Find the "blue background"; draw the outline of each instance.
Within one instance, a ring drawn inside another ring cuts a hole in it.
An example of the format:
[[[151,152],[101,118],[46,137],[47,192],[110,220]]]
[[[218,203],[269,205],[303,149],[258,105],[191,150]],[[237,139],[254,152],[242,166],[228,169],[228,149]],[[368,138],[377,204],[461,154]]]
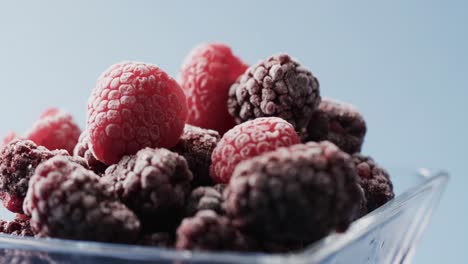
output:
[[[2,1],[0,5],[0,136],[11,130],[23,133],[47,106],[58,106],[72,113],[83,127],[85,120],[85,104],[98,75],[111,64],[124,60],[136,60],[155,63],[175,77],[183,59],[192,47],[200,42],[221,41],[229,44],[239,56],[251,64],[281,50],[290,53],[311,69],[320,81],[323,95],[351,102],[361,109],[368,122],[369,130],[364,151],[371,154],[381,163],[387,166],[446,168],[452,175],[449,187],[416,255],[415,263],[468,263],[466,248],[468,215],[467,198],[468,175],[464,169],[467,163],[468,109],[466,102],[468,98],[468,5],[466,1],[340,1],[234,1],[230,3],[221,1],[190,1],[173,3],[150,1]]]

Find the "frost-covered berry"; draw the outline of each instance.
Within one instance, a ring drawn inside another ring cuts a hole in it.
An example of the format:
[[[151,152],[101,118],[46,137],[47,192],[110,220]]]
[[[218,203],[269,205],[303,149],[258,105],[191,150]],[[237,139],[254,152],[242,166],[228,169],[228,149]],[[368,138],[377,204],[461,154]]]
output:
[[[251,120],[236,126],[224,134],[220,141],[217,145],[212,154],[212,164],[210,170],[211,177],[218,183],[228,183],[235,168],[241,161],[254,157],[262,153],[274,150],[279,147],[289,146],[300,142],[299,137],[291,124],[280,118],[274,117],[268,117],[266,118],[259,118]]]
[[[13,141],[15,139],[19,138],[17,134],[15,132],[11,131],[12,132],[7,133],[4,137],[2,141],[2,145],[1,143],[0,147],[1,148],[6,145]]]
[[[211,156],[213,151],[220,139],[219,133],[213,130],[202,128],[190,125],[185,125],[184,131],[180,138],[179,142],[171,150],[181,155],[186,159],[194,178],[193,181],[192,186],[201,186],[212,185],[212,180],[209,174],[209,168],[211,164]]]
[[[229,88],[236,80],[248,67],[237,57],[232,52],[230,48],[226,45],[218,43],[212,44],[202,44],[193,49],[187,57],[182,65],[179,79],[182,87],[187,97],[188,107],[188,114],[187,123],[197,126],[218,131],[221,135],[234,126],[235,124],[233,117],[229,115],[226,105],[228,97]]]
[[[133,212],[128,209],[125,205],[119,202],[95,173],[74,162],[61,156],[57,156],[42,163],[37,168],[29,183],[29,188],[23,206],[25,214],[31,217],[30,221],[32,230],[39,236],[53,237],[70,239],[115,242],[132,242],[137,239],[140,229],[140,222]]]
[[[174,146],[178,141],[183,130],[187,114],[187,107],[185,95],[177,82],[156,66],[152,64],[133,62],[122,62],[112,66],[100,76],[88,102],[87,121],[87,130],[89,134],[90,142],[89,146],[96,158],[104,163],[109,165],[117,163],[124,155],[133,155],[139,150],[146,147],[160,147],[169,148]]]
[[[248,68],[246,72],[238,78],[236,82],[232,85],[229,91],[228,110],[238,124],[250,120],[260,117],[268,117],[275,116],[284,119],[293,125],[297,131],[301,131],[307,127],[311,115],[318,106],[321,101],[318,81],[308,69],[302,66],[296,61],[286,54],[278,54],[270,57]]]
[[[96,158],[89,148],[89,136],[87,132],[88,131],[83,131],[79,138],[78,142],[75,147],[73,151],[73,156],[82,158],[86,161],[88,165],[95,173],[100,174],[104,173],[104,172],[108,166],[105,164],[96,159]]]
[[[0,233],[15,235],[20,236],[34,236],[34,233],[32,232],[29,219],[25,219],[17,217],[16,218],[10,221],[8,221],[0,220]]]
[[[365,120],[359,112],[353,105],[329,99],[324,98],[320,104],[318,110],[313,114],[303,138],[303,142],[312,141],[320,141],[327,140],[335,144],[344,151],[350,154],[360,152],[364,139],[367,130]]]
[[[55,156],[64,156],[72,160],[67,151],[63,150],[55,150],[51,151],[42,146],[38,146],[33,142],[29,140],[15,139],[1,149],[0,156],[0,196],[5,207],[12,212],[21,213],[23,212],[22,208],[23,200],[26,194],[28,187],[28,183],[36,168],[39,164]],[[85,161],[78,158],[72,158],[77,162],[81,162],[85,166]]]
[[[357,153],[352,156],[356,169],[357,173],[359,177],[359,182],[365,193],[366,199],[367,212],[370,212],[381,206],[393,198],[394,198],[393,185],[388,173],[385,169],[380,166],[370,157],[366,156]]]
[[[224,213],[224,209],[222,208],[223,198],[223,193],[225,186],[224,184],[219,184],[212,187],[210,186],[204,186],[196,188],[192,191],[187,201],[185,212],[185,216],[191,216],[195,215],[198,211],[207,210],[212,210],[221,215],[225,214]]]
[[[144,226],[151,224],[157,231],[165,231],[166,224],[172,221],[182,214],[185,206],[185,201],[190,193],[191,187],[192,174],[188,168],[186,160],[181,156],[166,149],[156,149],[146,148],[141,150],[134,155],[128,156],[124,156],[119,163],[111,166],[106,171],[103,180],[109,183],[114,191],[121,201],[137,214],[142,221]]]
[[[176,249],[183,249],[205,251],[211,250],[226,251],[243,251],[249,249],[249,240],[237,230],[231,223],[229,219],[224,216],[217,215],[214,211],[208,210],[199,211],[194,217],[184,219],[177,230]]]
[[[51,150],[62,149],[66,150],[71,155],[81,133],[81,130],[75,122],[70,114],[64,112],[56,108],[49,108],[41,115],[38,121],[34,123],[31,129],[25,134],[25,138],[29,139],[38,145],[43,146]]]
[[[359,212],[362,199],[364,195],[358,184],[358,180],[351,157],[329,142],[310,142],[306,144],[299,144],[275,150],[245,161],[238,165],[229,184],[224,192],[225,200],[224,208],[235,226],[261,241],[267,241],[281,245],[289,243],[293,245],[302,243],[307,244],[323,237],[335,230],[344,231]]]

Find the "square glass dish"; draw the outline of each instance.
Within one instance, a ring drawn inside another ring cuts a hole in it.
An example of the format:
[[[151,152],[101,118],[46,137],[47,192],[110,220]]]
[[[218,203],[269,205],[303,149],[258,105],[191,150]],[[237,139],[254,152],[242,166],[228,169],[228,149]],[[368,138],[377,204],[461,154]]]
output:
[[[231,253],[188,252],[150,247],[55,239],[22,238],[6,235],[0,235],[0,263],[118,263],[146,264],[153,263],[305,263],[335,264],[342,263],[410,263],[416,247],[445,188],[449,176],[443,172],[431,173],[427,170],[414,171],[406,170],[389,170],[395,189],[396,197],[383,206],[354,222],[344,234],[332,234],[301,251],[291,254]],[[3,219],[12,218],[11,214],[3,209],[0,214]]]

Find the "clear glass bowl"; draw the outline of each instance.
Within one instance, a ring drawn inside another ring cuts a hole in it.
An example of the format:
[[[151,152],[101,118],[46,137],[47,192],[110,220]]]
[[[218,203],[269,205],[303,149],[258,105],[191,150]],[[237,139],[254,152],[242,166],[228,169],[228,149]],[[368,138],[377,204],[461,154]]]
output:
[[[438,203],[448,180],[448,174],[441,172],[432,174],[427,170],[421,170],[413,173],[408,170],[390,170],[396,191],[396,198],[369,214],[354,222],[345,234],[332,234],[302,251],[292,254],[224,253],[196,253],[149,247],[54,239],[19,238],[7,235],[0,235],[0,263],[130,263],[134,264],[163,263],[318,263],[334,264],[341,263],[410,263],[417,244],[428,223],[433,211]],[[3,219],[12,217],[4,209],[0,214]]]

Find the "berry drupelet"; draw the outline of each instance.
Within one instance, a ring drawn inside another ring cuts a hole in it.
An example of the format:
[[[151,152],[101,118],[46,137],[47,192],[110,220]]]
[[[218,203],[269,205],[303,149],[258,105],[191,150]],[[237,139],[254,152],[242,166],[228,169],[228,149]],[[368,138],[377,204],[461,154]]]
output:
[[[207,186],[205,187],[199,187],[194,189],[189,197],[187,201],[185,213],[186,216],[191,216],[195,215],[198,211],[205,210],[211,210],[215,212],[220,215],[224,215],[224,209],[222,208],[223,198],[223,193],[225,186],[224,184],[219,184],[212,187]]]

